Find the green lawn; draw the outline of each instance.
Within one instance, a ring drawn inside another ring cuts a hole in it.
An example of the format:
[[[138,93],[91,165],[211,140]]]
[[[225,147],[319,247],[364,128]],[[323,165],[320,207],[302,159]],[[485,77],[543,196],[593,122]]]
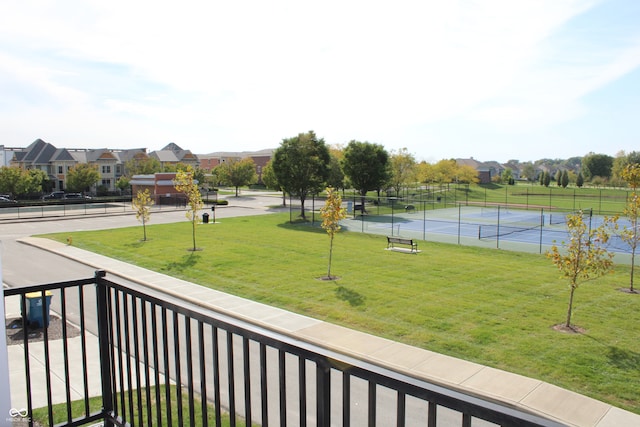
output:
[[[156,387],[151,386],[148,390],[149,396],[152,400],[151,409],[151,421],[149,421],[147,410],[147,389],[141,389],[141,399],[138,405],[138,393],[133,389],[131,393],[133,405],[134,420],[129,419],[129,423],[136,423],[142,417],[143,425],[153,425],[159,415],[164,423],[169,419],[166,402],[165,385],[158,388],[161,404],[158,408],[155,404]],[[65,403],[52,405],[53,423],[57,424],[67,422],[67,407]],[[199,427],[205,425],[202,408],[199,397],[194,397],[194,426]],[[86,416],[84,399],[72,402],[70,410],[72,419]],[[48,406],[33,410],[33,421],[43,425],[48,425]],[[170,386],[171,392],[171,420],[175,423],[178,418],[177,390],[176,386]],[[98,412],[102,407],[102,396],[89,398],[89,413]],[[207,404],[207,425],[215,425],[215,406]],[[183,414],[189,414],[189,403],[187,397],[187,390],[182,390],[181,410]],[[221,427],[227,427],[231,425],[229,414],[221,412]],[[124,398],[126,407],[119,410],[128,417],[131,409],[128,405],[128,394]],[[241,419],[236,419],[236,426],[245,427],[246,423]],[[119,392],[116,396],[117,403],[121,404],[121,397]],[[96,426],[95,422],[82,425],[87,427]],[[138,406],[143,408],[142,414],[137,411]],[[189,416],[185,415],[185,423],[189,422]]]
[[[614,274],[585,284],[577,290],[572,321],[587,331],[582,335],[555,332],[551,327],[565,320],[569,287],[546,256],[444,244],[420,242],[421,254],[415,255],[386,251],[385,236],[343,232],[335,236],[332,273],[341,277],[336,283],[316,280],[327,273],[329,238],[324,230],[304,224],[288,224],[288,213],[262,216],[226,218],[218,224],[197,225],[197,246],[203,250],[191,252],[191,223],[187,221],[168,225],[150,225],[147,229],[148,241],[142,243],[142,226],[113,230],[72,233],[74,245],[212,288],[405,343],[542,380],[636,412],[640,414],[640,296],[617,291],[628,286],[628,267],[620,265]],[[65,243],[69,233],[48,236]]]

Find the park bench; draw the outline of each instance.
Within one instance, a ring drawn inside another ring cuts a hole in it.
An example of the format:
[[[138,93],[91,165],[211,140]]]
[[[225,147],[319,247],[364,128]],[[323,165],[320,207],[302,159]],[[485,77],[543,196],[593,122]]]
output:
[[[415,212],[415,206],[410,204],[409,205],[405,205],[405,211],[408,212]]]
[[[354,207],[354,212],[360,211],[363,215],[367,212],[366,211],[364,207],[364,204],[355,204]]]
[[[418,248],[417,241],[413,239],[404,238],[398,237],[391,237],[387,236],[387,240],[388,244],[387,249],[394,250],[396,244],[401,245],[405,245],[410,247],[410,253],[418,253]]]

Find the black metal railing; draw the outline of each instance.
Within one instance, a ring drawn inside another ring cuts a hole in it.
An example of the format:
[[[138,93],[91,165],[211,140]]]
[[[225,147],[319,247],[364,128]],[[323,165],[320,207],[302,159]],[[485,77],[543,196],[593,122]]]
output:
[[[93,278],[24,288],[5,289],[5,296],[21,295],[21,313],[27,313],[25,294],[37,291],[44,300],[48,290],[59,303],[60,340],[54,340],[46,328],[42,328],[45,361],[50,359],[54,341],[65,362],[61,372],[55,373],[47,363],[41,378],[31,368],[30,349],[36,345],[25,332],[23,341],[28,414],[34,414],[32,397],[35,385],[46,387],[47,405],[43,416],[46,425],[77,426],[100,421],[106,426],[242,425],[283,426],[375,425],[474,426],[478,425],[561,426],[555,422],[501,403],[466,394],[332,351],[150,290],[140,290],[107,280],[99,270]],[[70,366],[69,328],[75,328],[74,345],[83,352],[75,366]],[[63,378],[65,397],[53,399],[51,378]],[[78,402],[72,404],[71,390],[82,395]],[[22,315],[22,327],[28,331],[28,316]],[[54,400],[63,402],[54,408]],[[42,316],[47,308],[42,304]]]

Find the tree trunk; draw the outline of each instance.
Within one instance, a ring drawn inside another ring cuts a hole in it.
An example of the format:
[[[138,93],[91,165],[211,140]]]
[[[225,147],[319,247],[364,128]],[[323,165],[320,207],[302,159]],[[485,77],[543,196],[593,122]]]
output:
[[[328,269],[327,276],[330,280],[331,278],[331,272],[330,274],[331,269],[332,257],[333,237],[335,236],[331,235],[330,238],[330,249],[329,256]]]
[[[632,247],[631,259],[630,278],[630,291],[631,293],[635,293],[634,286],[634,269],[635,261],[636,243],[637,241],[635,235],[634,237],[634,244]]]
[[[193,251],[195,251],[197,250],[196,245],[196,216],[194,212],[194,216],[192,222],[192,229],[193,247]]]
[[[572,306],[573,302],[574,294],[575,289],[576,289],[574,284],[572,284],[571,287],[570,298],[568,307],[566,323],[565,326],[570,329],[571,325]]]
[[[147,240],[146,231],[146,226],[144,218],[144,216],[142,221],[143,227],[143,241],[145,241]]]

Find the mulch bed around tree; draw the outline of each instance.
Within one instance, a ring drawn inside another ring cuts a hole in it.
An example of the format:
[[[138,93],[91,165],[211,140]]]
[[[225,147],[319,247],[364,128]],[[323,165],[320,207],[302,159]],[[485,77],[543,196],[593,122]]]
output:
[[[552,328],[557,331],[570,334],[582,334],[586,332],[586,329],[580,327],[575,325],[572,325],[568,327],[564,323],[562,324],[558,324],[553,326]]]
[[[15,345],[24,343],[24,332],[22,322],[22,317],[5,319],[7,345]],[[63,332],[62,321],[58,316],[50,315],[49,327],[47,328],[48,340],[55,340],[63,338]],[[44,340],[44,329],[36,327],[35,328],[27,327],[29,342],[39,342]],[[67,322],[66,333],[68,338],[76,337],[80,335],[80,330],[73,325]]]

